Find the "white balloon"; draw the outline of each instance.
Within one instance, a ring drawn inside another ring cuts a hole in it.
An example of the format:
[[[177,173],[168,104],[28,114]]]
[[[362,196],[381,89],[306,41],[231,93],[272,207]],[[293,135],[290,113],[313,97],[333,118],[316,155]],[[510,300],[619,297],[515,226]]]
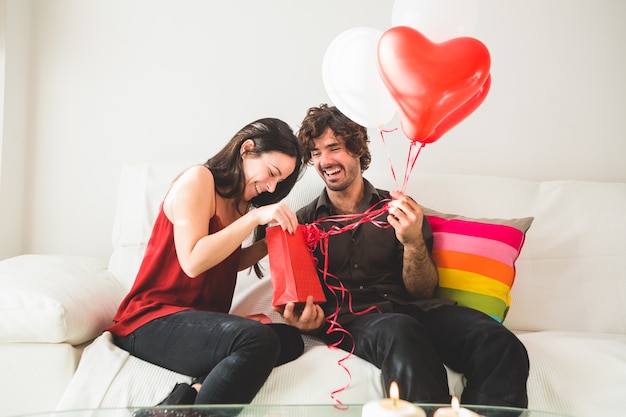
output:
[[[335,38],[328,47],[323,60],[322,71],[323,80],[326,91],[334,105],[350,119],[365,127],[381,127],[390,121],[396,112],[396,104],[381,78],[377,66],[377,46],[383,31],[365,27],[357,27],[344,32]]]
[[[472,35],[475,29],[478,16],[478,5],[477,0],[395,0],[392,9],[392,26],[408,26],[417,30],[434,42],[442,42],[453,38]]]

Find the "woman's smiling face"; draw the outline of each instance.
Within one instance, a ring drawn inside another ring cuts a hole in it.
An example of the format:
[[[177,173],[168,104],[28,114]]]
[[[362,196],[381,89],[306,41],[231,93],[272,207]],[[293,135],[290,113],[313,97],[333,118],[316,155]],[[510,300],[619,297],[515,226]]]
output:
[[[295,158],[281,152],[273,151],[260,154],[259,155],[245,152],[242,155],[243,162],[242,163],[245,180],[244,200],[248,201],[260,194],[264,192],[274,193],[278,183],[284,180],[293,173],[296,165]],[[241,147],[245,150],[248,145],[248,141]],[[254,147],[254,143],[249,141]]]

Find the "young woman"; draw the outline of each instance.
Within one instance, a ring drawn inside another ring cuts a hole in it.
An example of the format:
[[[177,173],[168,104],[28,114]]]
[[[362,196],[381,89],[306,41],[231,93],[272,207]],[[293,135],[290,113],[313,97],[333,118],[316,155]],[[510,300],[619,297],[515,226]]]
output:
[[[293,232],[298,224],[295,213],[281,201],[295,185],[303,167],[301,147],[291,128],[282,120],[267,118],[253,122],[239,131],[222,150],[204,164],[189,168],[174,180],[162,203],[149,240],[142,263],[132,288],[119,307],[112,326],[107,329],[114,335],[115,343],[136,357],[177,372],[194,377],[192,384],[178,384],[162,404],[243,404],[252,400],[275,366],[298,357],[304,349],[298,329],[282,324],[265,325],[250,319],[229,314],[238,271],[254,266],[268,251],[263,238],[242,249],[242,242],[254,231],[275,222],[285,230]]]

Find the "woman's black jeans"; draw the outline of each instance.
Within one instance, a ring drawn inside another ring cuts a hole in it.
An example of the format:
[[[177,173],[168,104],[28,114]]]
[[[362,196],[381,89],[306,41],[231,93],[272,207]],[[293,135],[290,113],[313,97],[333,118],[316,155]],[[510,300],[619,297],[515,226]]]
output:
[[[254,397],[268,377],[273,367],[297,358],[303,352],[303,342],[298,330],[290,326],[279,324],[266,325],[250,319],[230,314],[190,310],[177,313],[153,320],[124,337],[115,337],[116,345],[141,359],[176,372],[203,380],[201,389],[196,399],[196,404],[240,404],[249,403]]]

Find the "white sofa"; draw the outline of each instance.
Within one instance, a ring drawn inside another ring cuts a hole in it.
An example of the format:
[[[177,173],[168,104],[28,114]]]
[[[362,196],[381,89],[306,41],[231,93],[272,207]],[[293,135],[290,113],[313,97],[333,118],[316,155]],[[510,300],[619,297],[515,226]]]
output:
[[[428,175],[413,173],[406,192],[430,209],[477,218],[506,218],[535,217],[516,265],[517,275],[511,294],[512,304],[504,324],[517,333],[529,352],[531,369],[528,385],[530,408],[563,413],[577,417],[595,417],[624,414],[622,402],[626,394],[626,184],[573,181],[534,182],[507,178],[452,175]],[[43,255],[26,255],[0,261],[0,376],[1,416],[57,409],[155,405],[170,391],[174,383],[188,378],[143,362],[114,346],[108,333],[101,334],[134,278],[158,205],[172,177],[189,164],[186,160],[129,165],[122,170],[113,239],[114,252],[108,262],[90,258]],[[338,363],[347,354],[326,347],[313,338],[305,337],[306,351],[300,359],[275,369],[253,402],[258,403],[361,403],[384,396],[379,370],[353,355],[343,362],[351,376]],[[234,314],[264,313],[276,321],[281,320],[270,308],[271,290],[269,276],[259,281],[254,274],[240,273],[232,310]],[[311,168],[286,200],[295,210],[316,196],[324,185]],[[389,172],[366,172],[364,176],[381,188],[397,188]],[[463,376],[449,371],[451,393],[459,395],[463,387]]]

